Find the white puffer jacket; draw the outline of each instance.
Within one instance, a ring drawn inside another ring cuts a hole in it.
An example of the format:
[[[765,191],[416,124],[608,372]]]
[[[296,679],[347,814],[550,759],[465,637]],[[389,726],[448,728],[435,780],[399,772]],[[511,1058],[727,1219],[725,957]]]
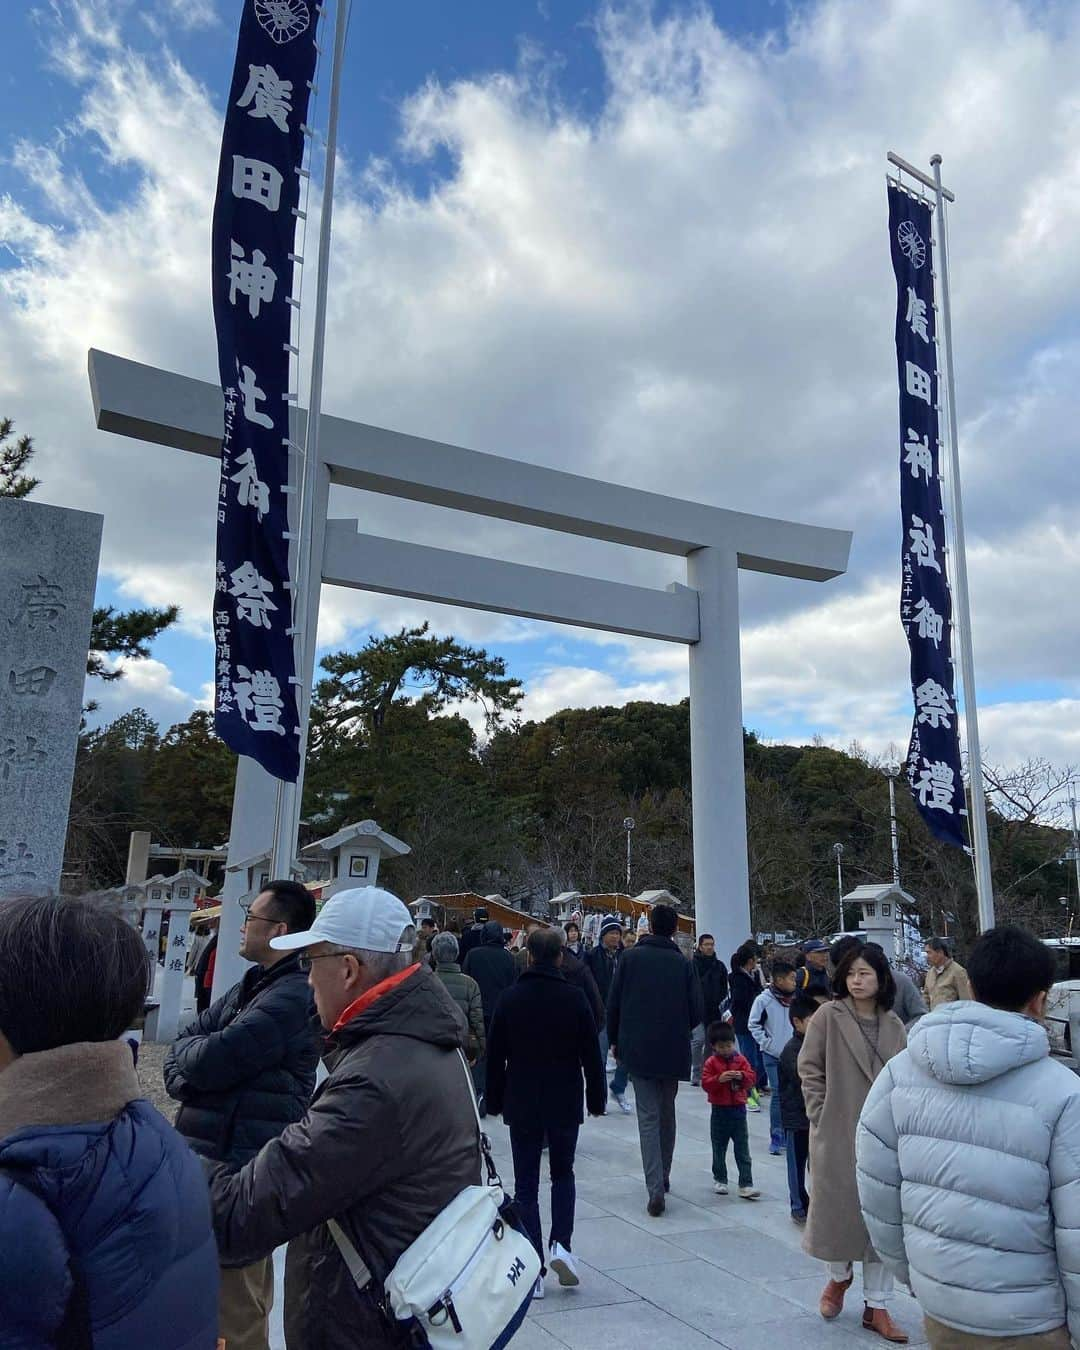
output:
[[[911,1033],[908,1049],[890,1061],[872,1086],[860,1117],[856,1146],[860,1201],[872,1245],[895,1274],[910,1285],[924,1311],[943,1324],[983,1337],[1026,1336],[1068,1325],[1073,1344],[1080,1344],[1080,1078],[1050,1057],[1046,1031],[1030,1018],[971,1002],[945,1004],[922,1019]]]

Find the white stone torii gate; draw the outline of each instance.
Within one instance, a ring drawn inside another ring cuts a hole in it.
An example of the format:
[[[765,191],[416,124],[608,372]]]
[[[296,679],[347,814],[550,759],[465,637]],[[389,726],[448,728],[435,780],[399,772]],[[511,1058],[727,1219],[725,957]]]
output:
[[[321,582],[419,599],[688,644],[689,656],[695,891],[698,929],[713,932],[725,956],[750,932],[739,632],[738,568],[823,582],[847,570],[851,533],[742,513],[618,485],[325,415],[320,428],[311,558],[321,560],[321,574],[313,565],[304,669],[312,669]],[[661,591],[360,534],[355,520],[326,519],[331,483],[686,558],[686,582]],[[223,432],[223,399],[219,387],[91,349],[88,368],[98,428],[217,458]],[[277,784],[254,761],[240,758],[229,846],[230,861],[271,847]],[[225,883],[214,996],[238,978],[239,899]],[[303,443],[305,414],[300,410],[295,440]]]

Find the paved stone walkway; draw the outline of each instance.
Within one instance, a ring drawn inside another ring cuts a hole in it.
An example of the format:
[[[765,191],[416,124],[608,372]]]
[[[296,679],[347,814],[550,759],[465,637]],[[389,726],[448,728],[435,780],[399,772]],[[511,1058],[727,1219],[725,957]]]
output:
[[[565,1290],[549,1274],[545,1299],[532,1305],[529,1319],[512,1343],[514,1350],[695,1350],[719,1344],[731,1350],[772,1350],[789,1345],[805,1350],[854,1350],[887,1344],[861,1328],[862,1305],[858,1273],[842,1316],[830,1324],[821,1319],[816,1309],[825,1278],[823,1268],[800,1250],[801,1231],[789,1219],[785,1159],[768,1156],[768,1111],[749,1117],[755,1180],[763,1195],[756,1203],[713,1194],[708,1105],[702,1092],[683,1084],[678,1097],[678,1138],[666,1213],[656,1220],[647,1216],[635,1117],[616,1113],[583,1125],[577,1156],[577,1215],[573,1247],[583,1277],[579,1287]],[[917,1303],[898,1290],[891,1310],[916,1347],[926,1344]],[[513,1190],[508,1133],[497,1119],[487,1121],[505,1186]],[[272,1348],[285,1350],[279,1322]]]

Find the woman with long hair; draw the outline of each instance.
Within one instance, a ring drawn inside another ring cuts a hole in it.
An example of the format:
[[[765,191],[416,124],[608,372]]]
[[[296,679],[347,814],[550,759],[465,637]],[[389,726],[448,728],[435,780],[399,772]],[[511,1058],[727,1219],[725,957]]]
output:
[[[864,1300],[863,1327],[894,1343],[905,1344],[909,1337],[893,1322],[887,1307],[894,1281],[873,1248],[862,1217],[856,1179],[855,1144],[857,1122],[870,1087],[887,1062],[907,1045],[904,1026],[891,1010],[895,995],[895,983],[885,953],[879,949],[854,947],[843,956],[833,978],[834,1003],[823,1005],[809,1023],[797,1064],[810,1124],[809,1159],[813,1193],[803,1245],[808,1254],[826,1263],[829,1277],[818,1306],[823,1318],[831,1320],[840,1314],[856,1261],[861,1262]]]

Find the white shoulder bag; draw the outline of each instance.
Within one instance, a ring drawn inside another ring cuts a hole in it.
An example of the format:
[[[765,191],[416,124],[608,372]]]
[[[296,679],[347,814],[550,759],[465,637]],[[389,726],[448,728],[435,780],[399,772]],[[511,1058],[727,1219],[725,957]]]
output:
[[[398,1322],[415,1321],[415,1328],[433,1350],[500,1350],[512,1339],[525,1317],[542,1264],[531,1241],[517,1225],[519,1221],[506,1198],[479,1116],[471,1075],[463,1055],[459,1052],[476,1118],[481,1154],[487,1176],[486,1183],[466,1187],[401,1255],[385,1282],[385,1299]],[[335,1219],[327,1226],[359,1290],[372,1284],[372,1272]]]

